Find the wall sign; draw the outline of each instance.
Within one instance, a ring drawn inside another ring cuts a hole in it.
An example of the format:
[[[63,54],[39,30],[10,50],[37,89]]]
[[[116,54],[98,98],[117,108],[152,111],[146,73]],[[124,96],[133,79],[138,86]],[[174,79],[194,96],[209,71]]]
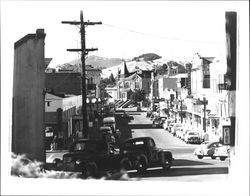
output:
[[[222,140],[223,138],[222,143],[225,145],[230,145],[230,126],[223,126],[222,130],[223,128],[222,138],[223,136]]]

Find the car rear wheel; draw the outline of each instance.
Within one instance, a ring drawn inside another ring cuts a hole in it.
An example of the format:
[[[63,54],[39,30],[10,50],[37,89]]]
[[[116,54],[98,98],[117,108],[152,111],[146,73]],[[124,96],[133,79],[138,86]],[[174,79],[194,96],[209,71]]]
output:
[[[161,163],[164,170],[169,170],[171,168],[172,164],[172,157],[167,155],[166,155],[162,154],[164,155],[160,155],[164,157],[163,158],[161,162],[163,163]]]
[[[148,165],[148,161],[147,157],[143,154],[142,155],[141,154],[137,160],[136,159],[135,169],[139,172],[144,172],[146,170]]]
[[[203,159],[203,156],[201,155],[197,155],[198,159]]]
[[[225,161],[226,157],[220,157],[221,162],[222,161]]]
[[[128,170],[131,169],[132,166],[131,161],[127,158],[123,158],[120,162],[120,169],[124,170]]]

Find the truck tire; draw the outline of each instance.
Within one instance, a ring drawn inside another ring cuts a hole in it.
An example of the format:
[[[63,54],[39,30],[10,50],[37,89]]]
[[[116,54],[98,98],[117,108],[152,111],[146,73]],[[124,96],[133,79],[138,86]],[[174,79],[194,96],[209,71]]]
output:
[[[135,168],[139,173],[140,171],[140,173],[145,171],[147,169],[148,165],[148,161],[147,157],[143,154],[140,154],[142,155],[139,155],[136,161]]]
[[[169,170],[171,168],[172,164],[172,154],[167,152],[163,153],[165,152],[162,152],[159,154],[160,158],[161,164],[164,170]]]
[[[130,170],[132,167],[131,161],[127,158],[123,158],[120,162],[120,169],[123,170]]]
[[[86,164],[85,164],[83,168],[82,175],[83,173],[84,178],[93,177],[93,178],[97,177],[98,172],[98,168],[95,162],[90,162]]]

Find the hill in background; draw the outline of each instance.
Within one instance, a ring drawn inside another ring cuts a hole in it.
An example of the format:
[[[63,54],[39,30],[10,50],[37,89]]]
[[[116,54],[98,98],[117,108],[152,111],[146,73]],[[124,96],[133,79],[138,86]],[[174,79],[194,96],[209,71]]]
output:
[[[115,66],[121,64],[122,60],[123,59],[115,58],[109,58],[101,57],[93,55],[92,56],[88,56],[85,62],[86,65],[91,65],[91,67],[101,69],[103,69]],[[66,69],[74,71],[78,71],[82,68],[80,68],[81,63],[81,59],[79,58],[67,63],[60,65],[57,66],[57,68],[62,69],[60,70]]]

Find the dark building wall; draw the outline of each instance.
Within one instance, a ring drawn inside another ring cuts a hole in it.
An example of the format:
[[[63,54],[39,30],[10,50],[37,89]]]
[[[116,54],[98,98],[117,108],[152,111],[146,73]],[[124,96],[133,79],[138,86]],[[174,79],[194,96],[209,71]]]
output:
[[[53,92],[56,93],[63,93],[68,94],[81,95],[81,77],[80,79],[81,74],[79,73],[63,73],[57,72],[55,73],[46,73],[45,76],[45,85],[46,89],[55,91]]]
[[[142,81],[142,91],[143,89],[146,93],[147,94],[151,93],[150,92],[150,90],[151,78],[143,78]]]
[[[44,91],[45,76],[44,71],[45,71],[44,46],[45,45],[44,41],[45,37],[44,30],[39,29],[36,34],[29,34],[24,37],[15,43],[14,49],[14,53],[13,98],[13,115],[12,122],[13,120],[12,135],[12,151],[17,154],[26,154],[31,159],[35,159],[44,162],[46,157],[45,154],[44,140],[45,136],[44,115],[45,111],[44,110]]]

